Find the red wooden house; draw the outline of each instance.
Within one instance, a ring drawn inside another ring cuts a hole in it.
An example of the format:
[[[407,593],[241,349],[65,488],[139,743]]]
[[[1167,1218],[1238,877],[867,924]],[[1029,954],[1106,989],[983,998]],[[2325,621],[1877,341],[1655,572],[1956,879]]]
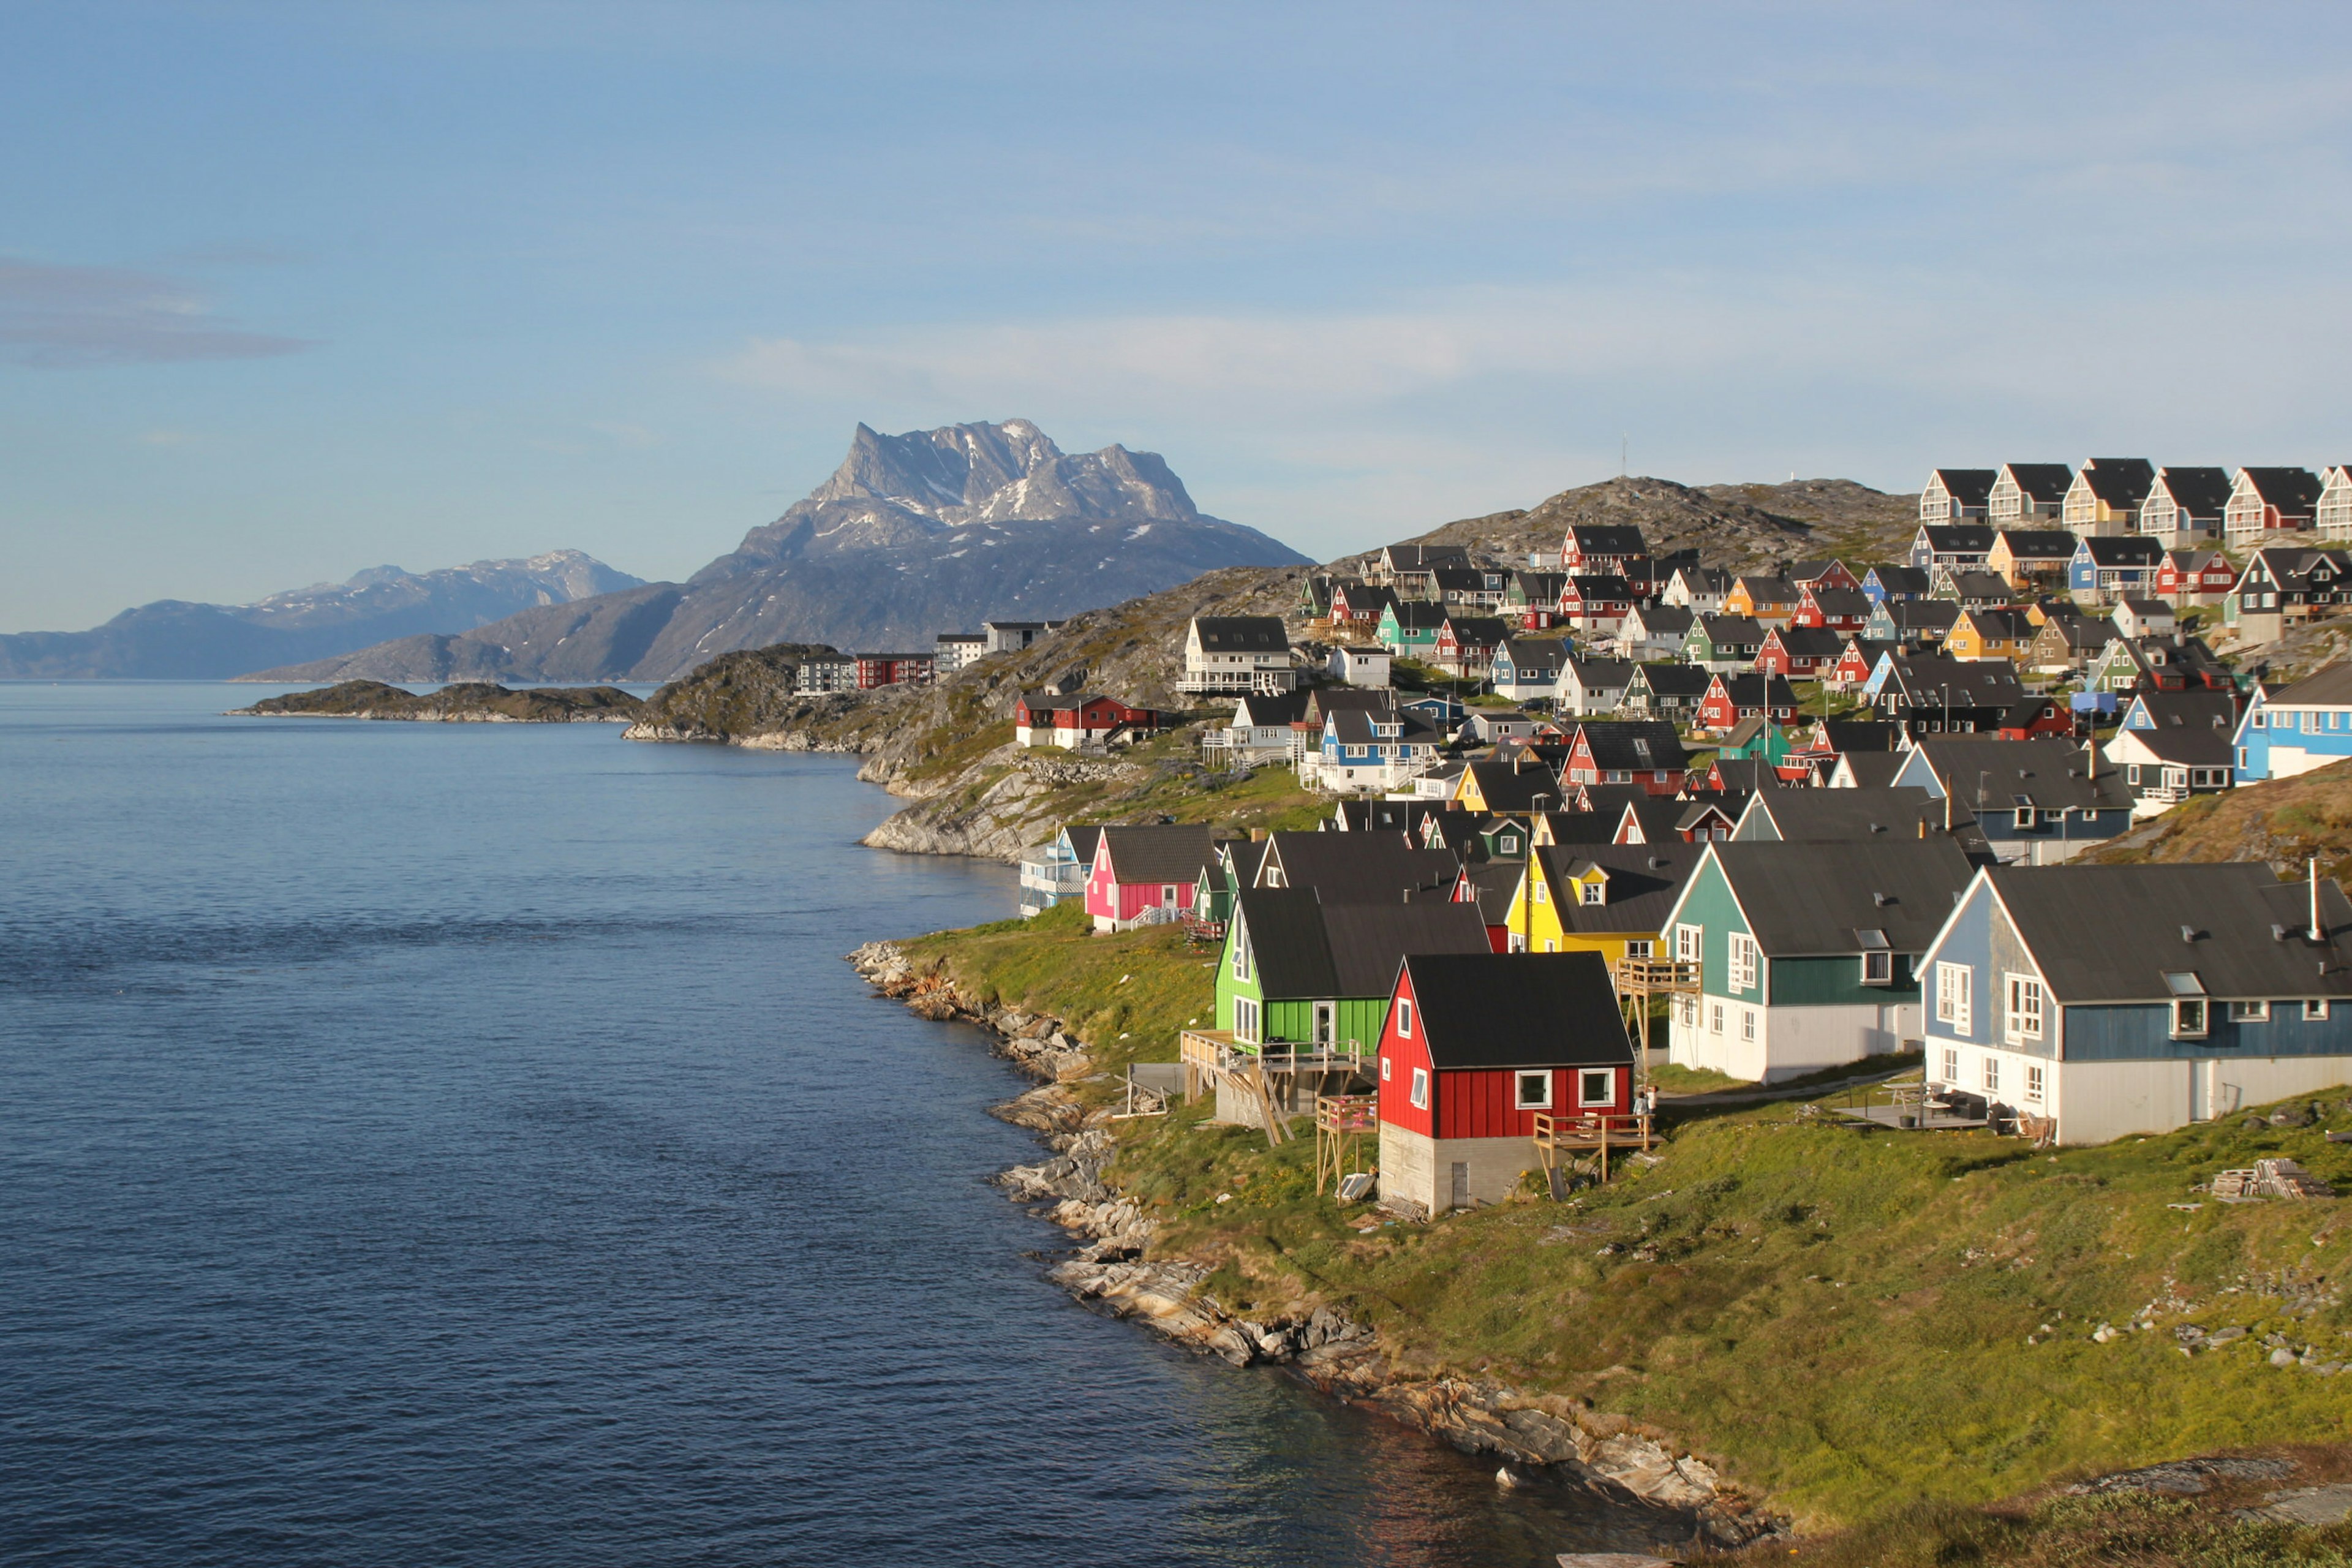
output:
[[[2032,698],[2012,707],[2003,717],[1999,732],[2002,740],[2021,741],[2050,736],[2071,738],[2075,734],[2074,717],[2066,708],[2048,698]]]
[[[1822,674],[1823,683],[1834,689],[1857,689],[1867,681],[1883,656],[1895,649],[1896,644],[1853,637],[1846,640],[1835,665]]]
[[[1408,955],[1399,967],[1379,1048],[1380,1194],[1421,1205],[1431,1215],[1504,1200],[1538,1163],[1533,1141],[1538,1113],[1570,1122],[1589,1117],[1631,1130],[1633,1057],[1604,956],[1596,951],[1559,953]]]
[[[2235,584],[2237,572],[2217,550],[2180,549],[2167,552],[2151,584],[2153,596],[2177,605],[2220,603]]]
[[[1202,825],[1106,826],[1100,831],[1085,889],[1085,905],[1097,931],[1128,930],[1141,925],[1170,921],[1193,906],[1196,886],[1214,886],[1203,874],[1222,875],[1209,827]]]
[[[1868,597],[1859,589],[1820,584],[1801,584],[1799,605],[1790,619],[1792,626],[1825,629],[1843,634],[1859,632],[1868,620],[1874,607]]]
[[[1842,561],[1833,559],[1798,562],[1783,574],[1801,588],[1809,586],[1861,593],[1863,584]]]
[[[1697,725],[1710,731],[1729,731],[1744,718],[1762,716],[1780,725],[1794,721],[1797,710],[1796,697],[1785,679],[1780,676],[1717,674],[1697,709]]]
[[[1044,692],[1024,693],[1014,709],[1015,741],[1024,747],[1052,745],[1076,750],[1085,743],[1107,741],[1123,731],[1129,736],[1148,735],[1156,730],[1160,717],[1155,710],[1137,708],[1098,692],[1062,697]]]
[[[1771,628],[1759,649],[1753,668],[1760,674],[1811,680],[1836,666],[1843,651],[1843,641],[1837,633],[1824,628],[1793,626]]]
[[[1567,574],[1593,575],[1623,574],[1629,564],[1650,554],[1641,531],[1637,526],[1577,524],[1566,529],[1560,558],[1561,570]]]
[[[1632,586],[1622,575],[1570,575],[1562,585],[1559,600],[1559,622],[1587,631],[1614,631],[1633,608],[1634,595]]]
[[[855,655],[856,677],[858,689],[864,690],[898,684],[928,685],[933,680],[936,669],[936,653],[871,653]]]
[[[1580,724],[1562,764],[1559,782],[1571,794],[1578,785],[1617,784],[1636,784],[1651,795],[1672,795],[1681,791],[1689,759],[1675,725],[1669,721],[1628,720]]]

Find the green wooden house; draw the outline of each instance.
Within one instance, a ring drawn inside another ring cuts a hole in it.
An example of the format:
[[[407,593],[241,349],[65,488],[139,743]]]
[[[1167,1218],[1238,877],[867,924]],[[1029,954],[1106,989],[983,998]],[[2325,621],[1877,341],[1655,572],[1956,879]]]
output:
[[[1951,839],[1937,837],[1855,842],[1711,842],[1665,920],[1660,942],[1675,960],[1700,965],[1700,994],[1676,996],[1670,1058],[1676,1064],[1755,1081],[1784,1079],[1915,1047],[1923,1028],[1915,968],[1973,875],[1974,864]]]
[[[1448,613],[1444,605],[1402,599],[1383,606],[1377,639],[1394,656],[1428,661],[1433,658],[1437,640]]]
[[[1716,748],[1718,761],[1755,761],[1778,767],[1799,747],[1789,729],[1774,723],[1760,714],[1743,719]]]
[[[1216,1022],[1238,1050],[1254,1054],[1276,1043],[1347,1052],[1352,1043],[1367,1055],[1378,1046],[1397,969],[1407,953],[1482,953],[1493,951],[1477,903],[1428,900],[1326,904],[1317,888],[1244,888],[1236,891],[1216,972]]]

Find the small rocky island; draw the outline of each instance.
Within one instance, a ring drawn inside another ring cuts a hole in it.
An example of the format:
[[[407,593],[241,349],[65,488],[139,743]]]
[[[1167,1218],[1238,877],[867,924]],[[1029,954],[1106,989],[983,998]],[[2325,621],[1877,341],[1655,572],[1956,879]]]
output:
[[[422,695],[378,681],[362,679],[268,698],[233,713],[247,716],[315,717],[441,722],[634,722],[643,708],[643,700],[614,686],[514,689],[487,682],[456,683]]]

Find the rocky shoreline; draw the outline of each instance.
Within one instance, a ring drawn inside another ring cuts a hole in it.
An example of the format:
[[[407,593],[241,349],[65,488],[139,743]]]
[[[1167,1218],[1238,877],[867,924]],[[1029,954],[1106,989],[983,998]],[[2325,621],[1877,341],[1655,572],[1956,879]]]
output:
[[[1201,1289],[1210,1268],[1193,1259],[1147,1257],[1155,1227],[1138,1205],[1121,1196],[1110,1172],[1117,1150],[1106,1110],[1087,1110],[1066,1087],[1093,1074],[1092,1059],[1056,1018],[983,1004],[961,993],[939,967],[919,967],[893,942],[872,942],[847,955],[847,962],[877,991],[927,1019],[974,1023],[992,1033],[997,1051],[1041,1083],[992,1110],[1038,1135],[1051,1157],[1004,1171],[996,1179],[1012,1201],[1028,1205],[1071,1234],[1076,1247],[1049,1269],[1049,1278],[1076,1297],[1191,1349],[1238,1366],[1276,1364],[1335,1397],[1370,1406],[1468,1453],[1495,1455],[1506,1468],[1546,1471],[1613,1497],[1664,1510],[1695,1538],[1725,1549],[1783,1532],[1787,1526],[1724,1482],[1712,1466],[1671,1446],[1666,1435],[1571,1400],[1483,1380],[1410,1377],[1398,1373],[1377,1331],[1326,1306],[1299,1318],[1244,1319],[1227,1311]]]

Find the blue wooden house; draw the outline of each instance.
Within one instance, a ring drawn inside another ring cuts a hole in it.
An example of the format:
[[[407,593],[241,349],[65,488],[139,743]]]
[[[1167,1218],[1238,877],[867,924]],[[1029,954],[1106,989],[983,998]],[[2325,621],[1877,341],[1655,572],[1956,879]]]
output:
[[[2352,663],[2334,665],[2303,680],[2271,692],[2256,687],[2234,735],[2236,781],[2242,784],[2291,776],[2352,757]]]
[[[2229,1115],[2247,1107],[2352,1082],[2352,904],[2331,880],[2280,883],[2265,863],[1990,868],[1979,871],[1922,958],[1927,1079],[1968,1108],[2032,1120],[2032,1129],[2063,1143],[2090,1143]]]
[[[2157,574],[2165,562],[2163,542],[2147,535],[2087,536],[2084,536],[2068,565],[2067,584],[2079,602],[2114,603],[2126,597],[2144,598],[2153,595]]]
[[[1891,781],[1895,786],[1923,786],[1935,800],[1949,797],[1973,813],[1993,854],[2002,862],[2053,865],[2129,829],[2137,801],[2119,772],[2098,764],[2091,750],[2067,738],[2006,740],[1995,734],[1917,736]]]
[[[1862,580],[1862,591],[1874,606],[1890,600],[1915,600],[1927,597],[1933,585],[1930,574],[1926,569],[1909,565],[1881,564],[1872,567]]]

